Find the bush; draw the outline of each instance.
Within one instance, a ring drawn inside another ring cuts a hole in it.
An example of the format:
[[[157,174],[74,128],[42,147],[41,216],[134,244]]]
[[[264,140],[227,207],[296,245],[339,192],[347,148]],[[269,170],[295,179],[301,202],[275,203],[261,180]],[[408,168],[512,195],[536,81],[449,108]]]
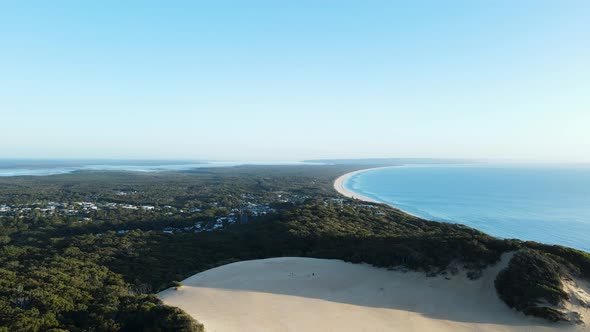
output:
[[[559,306],[564,301],[569,299],[568,295],[562,288],[562,278],[566,276],[566,273],[560,264],[556,262],[550,257],[532,249],[525,249],[516,253],[509,263],[507,268],[501,271],[498,275],[495,281],[495,287],[501,299],[509,306],[530,315],[546,318],[552,321],[565,320],[564,315],[560,312],[545,305],[550,304],[554,306]]]

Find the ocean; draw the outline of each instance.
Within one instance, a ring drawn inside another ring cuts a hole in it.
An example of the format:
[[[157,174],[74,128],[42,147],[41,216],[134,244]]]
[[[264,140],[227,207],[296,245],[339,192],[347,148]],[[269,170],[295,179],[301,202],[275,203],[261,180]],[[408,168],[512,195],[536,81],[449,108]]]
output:
[[[558,244],[590,252],[590,166],[556,166],[538,165],[532,166],[514,165],[475,165],[404,166],[369,170],[352,175],[343,185],[349,190],[395,207],[412,214],[430,220],[463,224],[501,238],[513,238],[536,241],[549,244]]]

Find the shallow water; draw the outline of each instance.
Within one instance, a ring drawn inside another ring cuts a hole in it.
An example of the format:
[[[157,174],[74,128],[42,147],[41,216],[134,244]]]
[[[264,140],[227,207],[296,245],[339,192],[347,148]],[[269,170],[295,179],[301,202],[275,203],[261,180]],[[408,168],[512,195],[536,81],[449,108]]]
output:
[[[453,166],[408,166],[378,169],[358,173],[349,178],[345,184],[346,188],[357,193],[394,206],[412,214],[431,220],[464,224],[492,235],[504,238],[514,238],[568,246],[590,252],[590,166],[531,166],[455,165]]]

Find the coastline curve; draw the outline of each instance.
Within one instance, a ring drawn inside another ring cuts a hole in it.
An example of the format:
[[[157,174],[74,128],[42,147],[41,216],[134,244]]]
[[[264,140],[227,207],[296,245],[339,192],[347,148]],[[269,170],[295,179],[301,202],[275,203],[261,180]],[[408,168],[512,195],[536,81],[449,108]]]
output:
[[[333,184],[333,187],[337,192],[346,197],[363,201],[373,203],[383,204],[387,204],[387,203],[362,195],[346,188],[345,185],[346,181],[351,177],[359,173],[379,169],[397,167],[399,166],[384,166],[382,167],[376,167],[358,170],[346,173],[336,178]]]
[[[340,194],[348,198],[355,199],[366,202],[371,203],[379,204],[383,204],[387,205],[404,213],[410,216],[427,220],[431,220],[427,217],[421,216],[404,210],[390,203],[378,200],[358,193],[348,189],[345,186],[346,181],[351,177],[359,173],[380,169],[390,168],[401,167],[399,164],[394,166],[384,166],[362,169],[346,173],[336,178],[333,184],[333,188]]]

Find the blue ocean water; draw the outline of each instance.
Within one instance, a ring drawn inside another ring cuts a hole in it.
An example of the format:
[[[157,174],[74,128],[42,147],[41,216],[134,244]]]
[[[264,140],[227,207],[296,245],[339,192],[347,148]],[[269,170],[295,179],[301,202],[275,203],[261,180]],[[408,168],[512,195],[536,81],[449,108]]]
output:
[[[345,184],[346,188],[357,193],[391,205],[414,215],[431,220],[463,224],[501,238],[515,238],[571,247],[590,252],[590,166],[528,166],[486,165],[454,165],[452,166],[406,166],[376,169],[358,173],[350,177]]]

